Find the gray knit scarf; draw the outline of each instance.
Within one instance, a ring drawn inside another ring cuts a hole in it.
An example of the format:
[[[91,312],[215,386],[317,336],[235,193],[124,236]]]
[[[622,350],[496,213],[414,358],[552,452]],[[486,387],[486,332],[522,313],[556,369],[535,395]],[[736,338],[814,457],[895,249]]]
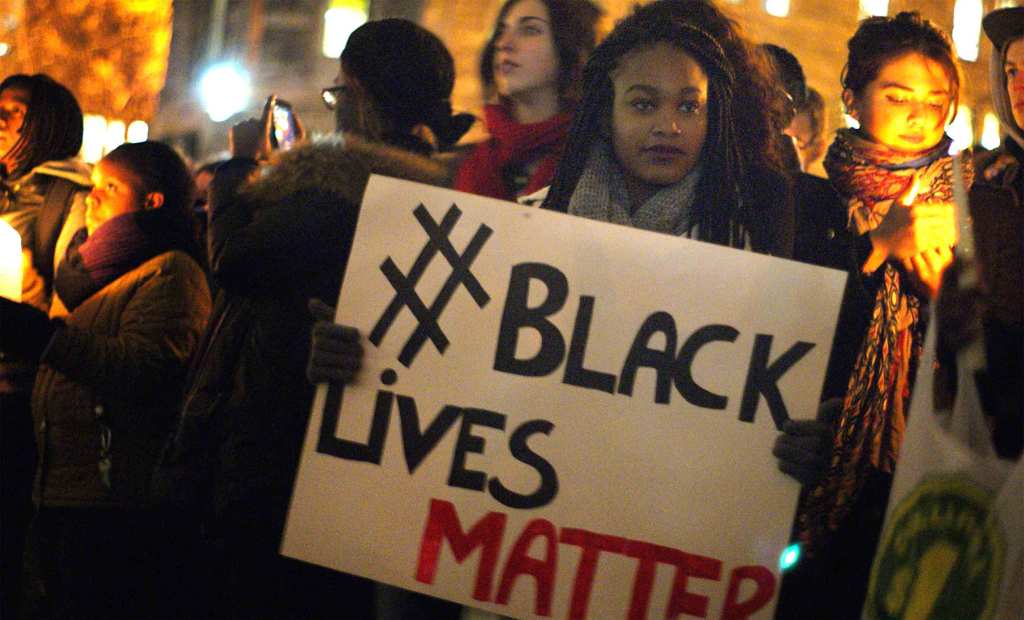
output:
[[[681,181],[661,189],[640,206],[634,213],[630,214],[630,201],[620,167],[615,161],[610,144],[605,140],[597,140],[591,149],[590,155],[569,203],[568,213],[590,219],[624,225],[636,228],[682,236],[690,236],[690,221],[696,186],[700,176],[700,166],[696,167]]]

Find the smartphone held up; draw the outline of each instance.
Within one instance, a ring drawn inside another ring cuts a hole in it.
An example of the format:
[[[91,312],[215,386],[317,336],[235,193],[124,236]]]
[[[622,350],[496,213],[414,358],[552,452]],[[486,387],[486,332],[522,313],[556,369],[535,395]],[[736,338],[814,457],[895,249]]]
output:
[[[274,99],[272,103],[271,120],[272,125],[270,135],[271,146],[276,149],[288,150],[294,145],[299,136],[299,131],[292,106],[287,102],[280,99]]]

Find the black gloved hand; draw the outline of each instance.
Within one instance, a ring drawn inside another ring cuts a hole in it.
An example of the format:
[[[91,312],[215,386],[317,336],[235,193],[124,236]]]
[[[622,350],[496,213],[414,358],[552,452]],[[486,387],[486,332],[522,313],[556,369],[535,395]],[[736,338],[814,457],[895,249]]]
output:
[[[363,354],[363,348],[360,342],[360,334],[356,328],[334,324],[334,309],[318,299],[310,299],[308,307],[316,322],[312,328],[310,356],[307,367],[307,378],[311,383],[350,382],[360,367]]]
[[[789,420],[784,424],[781,434],[777,436],[773,449],[773,455],[779,459],[778,465],[780,470],[799,481],[803,486],[812,486],[818,483],[828,470],[833,440],[833,428],[842,409],[843,399],[836,398],[825,401],[819,405],[817,420]]]
[[[63,323],[57,320],[52,320],[44,313],[28,304],[14,302],[5,298],[0,298],[0,351],[12,358],[27,361],[38,361],[51,339],[55,331]]]

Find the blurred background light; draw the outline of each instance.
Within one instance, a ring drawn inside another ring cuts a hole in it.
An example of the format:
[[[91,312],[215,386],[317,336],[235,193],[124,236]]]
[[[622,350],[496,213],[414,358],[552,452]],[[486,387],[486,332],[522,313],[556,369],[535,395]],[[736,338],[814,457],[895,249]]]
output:
[[[324,32],[322,46],[322,52],[325,57],[337,59],[343,50],[351,33],[368,20],[368,8],[366,0],[333,0],[324,15]]]
[[[984,148],[991,150],[998,148],[1001,143],[1000,129],[998,117],[993,112],[987,112],[984,118],[982,133],[980,143]]]
[[[94,163],[100,160],[103,156],[106,139],[107,123],[105,117],[99,115],[85,114],[83,122],[83,135],[82,158],[89,163]]]
[[[979,43],[981,31],[981,23],[984,11],[982,0],[956,0],[954,7],[954,20],[952,38],[959,57],[968,61],[976,61],[979,53]]]
[[[127,142],[137,143],[146,141],[148,138],[149,129],[148,125],[145,121],[135,120],[128,125],[127,132]]]
[[[199,91],[200,99],[204,109],[212,120],[216,122],[224,121],[235,114],[244,110],[248,107],[252,92],[251,80],[248,72],[235,62],[223,62],[209,66],[201,77],[199,83]]]
[[[104,148],[104,154],[108,153],[116,148],[125,142],[126,132],[126,126],[124,122],[119,120],[114,120],[107,123]]]
[[[874,16],[888,16],[889,0],[859,0],[860,18]]]
[[[971,109],[965,105],[960,105],[957,112],[957,116],[947,129],[947,133],[953,140],[951,151],[956,152],[972,146],[974,142],[973,121],[973,114]]]
[[[765,11],[770,15],[777,17],[784,17],[788,16],[790,9],[790,4],[789,0],[765,0]]]

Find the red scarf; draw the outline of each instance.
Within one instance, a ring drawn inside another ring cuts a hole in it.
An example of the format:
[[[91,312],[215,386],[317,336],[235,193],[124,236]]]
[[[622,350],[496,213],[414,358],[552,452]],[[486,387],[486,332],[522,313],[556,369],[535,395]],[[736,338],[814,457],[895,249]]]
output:
[[[539,123],[527,124],[518,124],[503,105],[486,105],[485,110],[485,122],[491,137],[475,147],[470,155],[462,162],[456,176],[454,189],[475,194],[514,201],[516,197],[504,181],[503,172],[509,165],[525,165],[532,162],[538,163],[522,193],[526,195],[548,186],[552,180],[566,140],[572,115],[568,113],[561,113]]]

